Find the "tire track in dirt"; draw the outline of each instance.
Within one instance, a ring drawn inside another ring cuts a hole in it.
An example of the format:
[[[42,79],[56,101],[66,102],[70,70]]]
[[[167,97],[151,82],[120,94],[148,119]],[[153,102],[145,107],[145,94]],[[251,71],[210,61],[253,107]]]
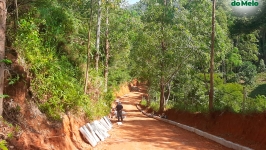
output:
[[[99,142],[97,146],[92,149],[99,150],[161,150],[179,150],[177,149],[186,150],[229,150],[229,149],[219,144],[204,138],[188,131],[182,129],[173,125],[162,122],[152,118],[149,118],[142,114],[135,106],[140,102],[143,93],[139,92],[131,92],[125,96],[121,97],[120,100],[124,107],[124,111],[126,111],[127,115],[122,125],[117,125],[117,120],[111,120],[113,124],[113,128],[108,132],[111,136],[104,141],[103,142]]]

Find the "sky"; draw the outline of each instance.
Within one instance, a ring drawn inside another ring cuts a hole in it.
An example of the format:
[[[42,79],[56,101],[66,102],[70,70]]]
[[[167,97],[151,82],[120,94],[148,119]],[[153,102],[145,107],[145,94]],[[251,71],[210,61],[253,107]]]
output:
[[[133,4],[139,1],[140,0],[127,0],[129,4]]]

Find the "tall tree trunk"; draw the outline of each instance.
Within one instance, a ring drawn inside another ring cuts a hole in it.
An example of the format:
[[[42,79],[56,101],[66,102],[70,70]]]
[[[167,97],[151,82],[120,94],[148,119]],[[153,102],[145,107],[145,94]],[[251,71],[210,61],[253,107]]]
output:
[[[164,78],[165,71],[164,58],[161,61],[161,68],[160,73],[161,71],[160,80],[160,104],[159,113],[162,113],[164,111],[165,99],[165,91],[164,93],[165,87],[165,76]],[[162,56],[164,57],[164,54],[166,49],[164,39],[161,43],[162,47]],[[162,29],[163,31],[163,26]]]
[[[213,0],[212,15],[212,26],[211,43],[211,51],[210,58],[211,56],[210,65],[210,83],[209,100],[209,111],[212,112],[213,110],[213,106],[214,90],[214,76],[213,78],[214,74],[214,47],[215,31],[215,4],[216,0]]]
[[[245,106],[246,100],[246,88],[247,87],[243,86],[243,100],[242,109],[244,113],[245,111],[245,110],[246,104]]]
[[[15,19],[14,23],[16,24],[14,26],[15,34],[18,26],[18,9],[17,0],[14,0],[14,3],[16,12]]]
[[[16,11],[16,21],[18,21],[18,9],[17,0],[15,0],[15,5],[16,9],[15,7]]]
[[[108,12],[109,14],[108,9],[108,0],[107,0],[106,13],[106,28],[105,37],[106,35],[105,44],[105,66],[104,71],[105,85],[105,89],[106,93],[108,89],[107,90],[108,86],[108,73],[109,65],[108,67],[109,57],[109,44],[108,37],[109,32],[108,30],[109,26],[109,22],[108,18],[109,20],[108,16],[109,18],[108,14],[109,16]]]
[[[98,10],[97,23],[97,30],[96,37],[97,35],[96,40],[96,56],[95,61],[96,59],[96,63],[95,67],[97,72],[98,72],[99,64],[100,52],[99,48],[100,44],[100,36],[101,20],[101,0],[98,0],[98,8],[99,6]]]
[[[165,106],[168,102],[171,94],[170,90],[171,92],[171,81],[167,84],[168,90],[167,88],[167,92],[165,92]]]
[[[165,75],[164,77],[165,72],[164,57],[166,49],[165,41],[164,38],[165,38],[164,33],[164,21],[166,5],[167,5],[166,0],[164,0],[164,1],[163,18],[161,18],[162,20],[161,24],[162,22],[161,31],[163,36],[162,38],[161,45],[162,57],[163,57],[161,61],[161,70],[160,70],[161,72],[160,79],[161,77],[160,82],[160,104],[159,113],[162,113],[164,111],[165,99],[165,92],[164,94],[165,86]]]
[[[160,83],[160,104],[159,113],[162,113],[164,110],[165,98],[164,93],[165,87],[164,82],[164,78],[162,75]]]
[[[93,0],[91,0],[90,9],[90,17],[89,26],[88,37],[87,52],[87,62],[86,69],[85,78],[84,93],[85,94],[87,93],[88,77],[89,69],[90,53],[90,44],[91,32],[92,16],[93,15],[92,12],[92,8]]]
[[[7,14],[6,7],[6,0],[0,0],[0,116],[2,116],[3,110],[3,98],[2,98],[4,87],[4,62],[1,61],[5,58],[5,38],[6,22],[6,12]]]

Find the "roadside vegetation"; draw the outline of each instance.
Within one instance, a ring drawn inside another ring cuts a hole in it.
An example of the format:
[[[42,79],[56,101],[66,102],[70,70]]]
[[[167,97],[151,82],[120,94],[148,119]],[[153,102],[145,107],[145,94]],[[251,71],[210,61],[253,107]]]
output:
[[[209,45],[211,32],[210,27],[205,24],[211,25],[211,9],[212,3],[204,1],[200,3],[195,3],[184,1],[176,8],[173,3],[164,1],[155,5],[151,2],[146,2],[147,9],[145,11],[137,10],[142,13],[143,32],[138,34],[141,41],[134,45],[135,50],[131,52],[137,66],[143,66],[134,74],[144,81],[148,81],[149,85],[149,97],[141,102],[143,105],[148,106],[159,112],[158,108],[163,102],[164,108],[171,109],[171,108],[191,112],[209,112],[209,104],[210,74],[209,76],[210,49]],[[225,1],[217,1],[216,6],[216,23],[215,58],[214,91],[214,111],[229,111],[239,113],[243,113],[264,112],[266,107],[265,102],[265,92],[264,88],[265,72],[265,21],[258,21],[265,12],[259,13],[254,17],[249,17],[244,14],[235,15],[228,6]],[[260,23],[251,25],[253,24],[256,20]]]
[[[141,82],[146,82],[148,86],[148,98],[142,100],[141,104],[160,112],[165,109],[175,109],[192,112],[209,112],[209,105],[210,73],[209,75],[212,5],[211,1],[200,0],[199,3],[186,0],[142,0],[132,6],[127,6],[122,0],[106,1],[97,1],[81,0],[77,1],[63,0],[41,0],[35,1],[23,0],[16,3],[7,1],[8,10],[6,26],[6,51],[15,51],[18,55],[17,60],[5,59],[1,60],[7,72],[14,73],[6,76],[7,84],[12,86],[23,79],[25,75],[12,72],[12,66],[16,64],[22,66],[30,79],[30,85],[28,89],[27,101],[32,101],[36,103],[41,111],[47,115],[50,120],[61,121],[63,115],[68,112],[73,112],[78,115],[83,114],[91,120],[107,115],[110,111],[111,104],[115,98],[114,93],[122,83],[128,82],[136,78]],[[217,1],[215,31],[214,102],[214,110],[241,113],[264,112],[266,108],[266,75],[265,71],[266,51],[266,29],[265,8],[254,17],[250,17],[243,14],[235,16],[225,1]],[[0,98],[7,101],[13,98],[3,93]],[[5,143],[0,141],[0,146],[4,147]],[[8,109],[3,109],[8,113]]]

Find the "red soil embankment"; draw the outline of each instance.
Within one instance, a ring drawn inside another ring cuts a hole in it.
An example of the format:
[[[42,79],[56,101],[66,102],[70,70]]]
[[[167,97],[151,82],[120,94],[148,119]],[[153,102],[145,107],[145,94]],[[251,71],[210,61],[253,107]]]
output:
[[[201,130],[223,138],[225,139],[239,144],[245,146],[258,150],[266,150],[266,113],[258,114],[252,114],[246,115],[238,114],[227,112],[217,112],[210,116],[206,114],[181,112],[173,110],[168,110],[166,113],[168,119],[197,128]]]

